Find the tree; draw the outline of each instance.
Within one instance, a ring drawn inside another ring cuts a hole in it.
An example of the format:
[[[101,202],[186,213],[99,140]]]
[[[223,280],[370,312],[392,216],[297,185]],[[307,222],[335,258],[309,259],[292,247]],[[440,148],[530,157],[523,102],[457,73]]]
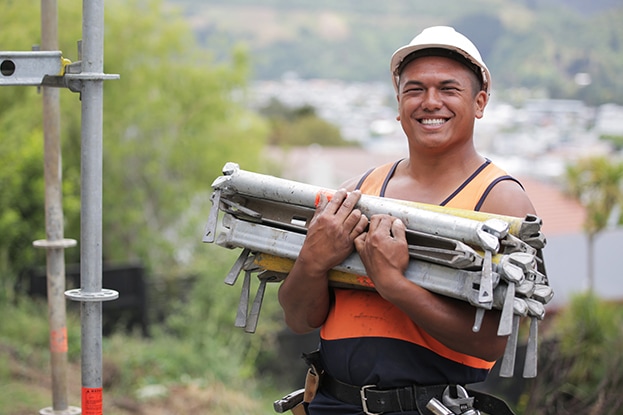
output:
[[[32,248],[33,240],[45,237],[44,205],[43,197],[34,197],[30,195],[44,195],[44,181],[42,165],[43,155],[41,132],[27,128],[17,128],[6,130],[10,121],[5,117],[0,117],[0,131],[12,131],[13,134],[3,135],[0,156],[0,236],[0,295],[0,301],[6,300],[14,285],[20,281],[15,268],[18,264],[32,264],[42,259],[39,252]],[[9,110],[3,114],[10,115],[15,112]]]
[[[105,253],[111,258],[131,260],[140,259],[163,272],[174,273],[176,268],[189,266],[194,252],[201,248],[200,233],[209,209],[210,182],[219,174],[226,161],[235,161],[250,169],[260,166],[258,155],[265,142],[266,129],[262,121],[244,107],[244,92],[248,75],[247,56],[242,50],[235,50],[230,64],[216,64],[211,60],[209,52],[199,49],[187,24],[180,15],[164,6],[160,0],[124,2],[120,0],[107,3],[107,14],[106,71],[120,74],[122,79],[110,83],[106,90],[105,105],[108,121],[105,127],[106,147],[105,172],[110,191],[105,187],[104,212],[104,227],[109,233],[104,242]],[[123,12],[128,3],[134,11]],[[148,16],[144,19],[136,19],[137,14]]]
[[[582,204],[587,210],[587,216],[584,224],[584,228],[588,241],[588,266],[587,273],[589,292],[594,289],[594,277],[595,239],[599,233],[607,227],[615,208],[621,205],[623,194],[622,186],[623,178],[623,163],[613,161],[605,157],[595,157],[580,160],[575,164],[567,167],[566,178],[568,192]],[[621,218],[617,218],[617,224]]]
[[[273,97],[267,104],[260,109],[260,113],[264,116],[268,118],[271,128],[268,139],[269,144],[283,147],[296,146],[305,146],[315,144],[323,146],[352,146],[356,144],[344,140],[338,127],[328,122],[317,116],[315,107],[308,105],[304,105],[300,107],[290,108]]]
[[[264,144],[267,130],[263,121],[243,106],[248,75],[247,54],[241,49],[235,49],[229,62],[215,63],[208,52],[199,49],[187,24],[179,13],[158,0],[111,0],[105,4],[105,72],[121,74],[120,80],[105,82],[104,119],[103,223],[104,229],[103,252],[106,259],[112,261],[141,261],[150,268],[169,275],[187,272],[201,243],[201,233],[209,208],[210,185],[226,161],[235,161],[252,170],[261,166],[257,154]],[[43,199],[43,165],[40,97],[35,88],[3,87],[0,91],[0,140],[3,145],[0,168],[0,233],[0,267],[3,278],[14,277],[24,268],[43,262],[33,260],[31,240],[45,238]],[[65,90],[61,93],[63,156],[64,203],[67,237],[78,239],[79,233],[80,147],[80,103],[78,94]],[[1,19],[0,44],[3,50],[29,50],[39,39],[39,2],[34,0],[5,3]],[[65,58],[76,61],[77,40],[81,37],[81,7],[71,0],[60,0],[59,5],[59,44]],[[79,249],[66,251],[73,260],[78,260]]]

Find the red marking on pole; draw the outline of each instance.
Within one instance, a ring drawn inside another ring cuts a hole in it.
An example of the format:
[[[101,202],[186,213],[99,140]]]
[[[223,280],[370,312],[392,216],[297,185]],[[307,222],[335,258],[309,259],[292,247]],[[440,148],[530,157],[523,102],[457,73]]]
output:
[[[82,415],[103,415],[103,392],[102,388],[88,388],[82,387]]]
[[[327,190],[321,190],[317,192],[315,199],[315,207],[319,207],[318,206],[321,200],[321,195],[325,195],[327,199],[327,201],[330,201],[332,198],[333,193]]]
[[[52,353],[65,353],[68,351],[67,332],[67,327],[63,327],[57,330],[52,330],[50,333],[50,349]]]

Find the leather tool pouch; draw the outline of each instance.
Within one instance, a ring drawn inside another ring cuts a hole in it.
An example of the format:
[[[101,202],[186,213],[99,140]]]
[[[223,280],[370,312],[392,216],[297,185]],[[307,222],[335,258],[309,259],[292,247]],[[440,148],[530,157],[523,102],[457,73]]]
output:
[[[309,353],[303,353],[302,357],[309,368],[306,375],[304,396],[302,404],[307,414],[307,407],[315,396],[319,387],[323,371],[321,362],[320,351],[316,350]]]

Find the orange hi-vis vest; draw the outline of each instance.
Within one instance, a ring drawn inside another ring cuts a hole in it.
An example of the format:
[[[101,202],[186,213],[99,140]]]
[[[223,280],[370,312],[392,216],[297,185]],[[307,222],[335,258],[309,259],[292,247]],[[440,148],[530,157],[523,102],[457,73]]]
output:
[[[490,362],[452,350],[435,339],[413,322],[406,314],[375,292],[349,289],[334,289],[334,303],[321,330],[321,348],[327,369],[331,373],[346,382],[373,382],[377,385],[387,383],[386,387],[396,387],[403,383],[431,384],[440,382],[459,383],[472,383],[482,381],[495,362]],[[501,180],[515,180],[488,160],[451,195],[441,204],[449,207],[475,210],[479,210],[491,188]],[[384,196],[386,186],[399,162],[384,165],[370,171],[363,177],[358,186],[364,194]],[[341,363],[336,365],[332,360],[342,359],[358,361],[362,355],[367,359],[377,359],[384,363],[376,365],[371,363],[363,364],[366,370],[354,371]],[[373,351],[382,347],[390,347],[395,350]],[[391,356],[396,351],[402,355]]]

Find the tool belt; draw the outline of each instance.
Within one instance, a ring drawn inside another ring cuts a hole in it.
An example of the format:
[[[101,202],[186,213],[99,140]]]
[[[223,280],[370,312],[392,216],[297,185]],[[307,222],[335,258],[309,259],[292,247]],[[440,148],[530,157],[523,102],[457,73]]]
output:
[[[381,414],[394,412],[417,411],[423,415],[434,415],[426,406],[433,399],[442,401],[444,395],[449,393],[457,398],[456,390],[459,388],[468,393],[471,407],[490,415],[516,415],[503,400],[488,394],[474,390],[466,389],[456,385],[411,385],[387,389],[381,389],[373,385],[357,386],[348,384],[338,380],[328,374],[320,368],[319,352],[307,353],[303,357],[310,366],[310,370],[318,374],[319,378],[319,388],[340,401],[362,407],[365,414]]]
[[[377,389],[375,385],[368,385],[361,387],[344,383],[324,373],[321,379],[320,389],[337,399],[346,403],[362,406],[364,414],[379,414],[396,412],[417,411],[423,415],[432,415],[433,413],[426,408],[429,401],[434,398],[441,401],[443,393],[448,387],[452,388],[452,385],[431,385],[427,386],[413,385],[389,389]],[[491,415],[515,415],[504,401],[491,395],[472,390],[466,389],[473,399],[473,408]]]

